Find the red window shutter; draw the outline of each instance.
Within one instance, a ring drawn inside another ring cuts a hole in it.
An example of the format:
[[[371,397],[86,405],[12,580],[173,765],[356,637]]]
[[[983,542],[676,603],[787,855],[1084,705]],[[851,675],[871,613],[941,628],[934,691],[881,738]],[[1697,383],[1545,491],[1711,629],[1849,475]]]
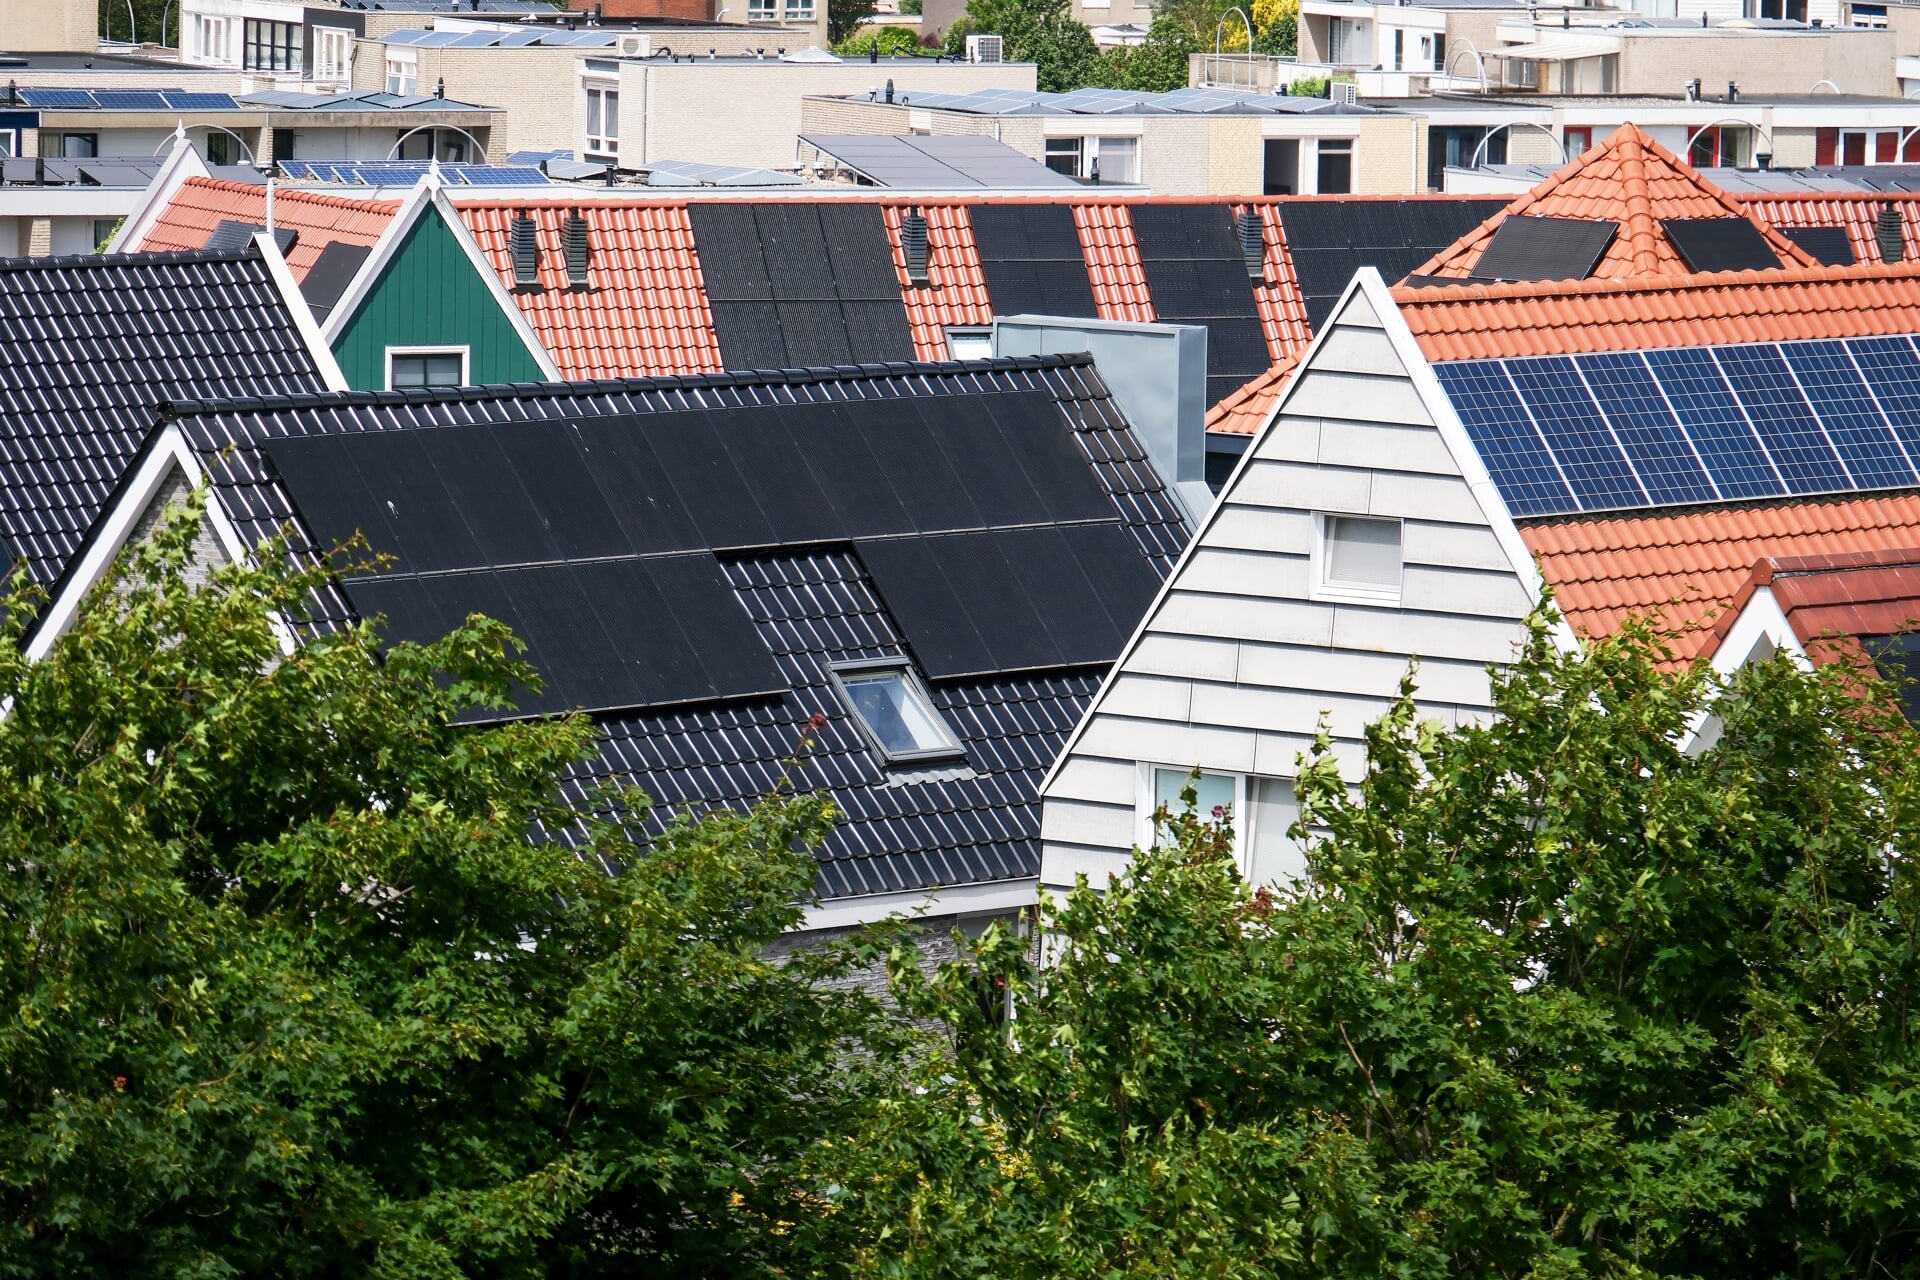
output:
[[[1891,131],[1880,131],[1875,136],[1875,162],[1884,164],[1896,162],[1897,134]]]
[[[1834,166],[1837,162],[1836,156],[1837,150],[1838,130],[1834,128],[1821,128],[1816,131],[1816,149],[1815,162],[1817,166]]]

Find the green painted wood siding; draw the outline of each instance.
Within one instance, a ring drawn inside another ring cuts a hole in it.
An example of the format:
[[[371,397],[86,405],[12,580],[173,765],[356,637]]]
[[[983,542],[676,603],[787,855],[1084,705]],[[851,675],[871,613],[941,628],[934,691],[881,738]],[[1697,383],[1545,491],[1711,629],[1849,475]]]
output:
[[[386,352],[389,347],[469,346],[469,383],[478,384],[543,380],[545,375],[437,209],[427,208],[408,232],[397,252],[334,344],[334,352],[349,386],[357,390],[384,390],[386,383]]]

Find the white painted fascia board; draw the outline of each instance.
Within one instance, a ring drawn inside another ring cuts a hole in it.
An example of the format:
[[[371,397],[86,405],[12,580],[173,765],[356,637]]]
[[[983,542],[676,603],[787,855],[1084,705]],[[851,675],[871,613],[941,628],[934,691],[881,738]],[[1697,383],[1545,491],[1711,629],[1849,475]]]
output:
[[[1747,664],[1760,641],[1766,639],[1773,650],[1784,651],[1804,670],[1812,670],[1812,662],[1772,591],[1771,585],[1757,587],[1713,653],[1711,665],[1719,675],[1728,676]]]
[[[523,311],[486,256],[456,207],[443,191],[435,191],[434,203],[474,269],[486,283],[494,300],[548,380],[561,381],[562,376],[550,354],[532,329]]]
[[[30,661],[43,660],[60,637],[70,629],[87,594],[105,578],[115,559],[127,544],[139,522],[172,475],[179,472],[193,488],[206,484],[207,476],[176,423],[162,427],[135,466],[135,470],[115,502],[98,523],[59,593],[36,623],[23,652]],[[247,550],[216,496],[209,495],[206,513],[224,552],[236,563],[246,560]],[[274,626],[284,652],[292,652],[292,633],[277,618]]]
[[[1083,714],[1042,779],[1038,791],[1043,806],[1056,777],[1074,752],[1109,694],[1143,640],[1188,563],[1192,560],[1228,506],[1228,499],[1278,419],[1282,406],[1293,396],[1299,384],[1299,374],[1310,365],[1334,328],[1332,317],[1340,316],[1360,282],[1357,275],[1331,312],[1329,321],[1312,340],[1279,397],[1241,454],[1204,519],[1183,548],[1121,652],[1107,672]],[[1377,281],[1378,277],[1372,268],[1363,268],[1362,274],[1372,273]]]
[[[415,183],[353,279],[331,310],[320,331],[328,346],[340,336],[346,322],[365,301],[386,265],[394,258],[407,233],[431,201],[438,184],[437,177],[430,172]]]
[[[210,177],[210,172],[188,140],[180,139],[133,210],[126,215],[104,251],[110,253],[129,252],[129,246],[139,246],[170,203],[175,192],[191,177]]]
[[[349,389],[347,381],[306,300],[270,233],[262,231],[252,236],[253,244],[267,265],[269,273],[329,391],[344,391]]]
[[[1545,584],[1536,562],[1470,437],[1379,273],[1373,267],[1363,267],[1354,281],[1372,304],[1387,337],[1407,371],[1410,380],[1445,443],[1529,600],[1537,601]],[[1568,653],[1580,647],[1571,627],[1562,616],[1554,627],[1555,644]]]
[[[796,931],[854,927],[902,916],[938,916],[1016,911],[1038,903],[1038,879],[955,886],[931,890],[824,900],[807,907],[803,921]]]

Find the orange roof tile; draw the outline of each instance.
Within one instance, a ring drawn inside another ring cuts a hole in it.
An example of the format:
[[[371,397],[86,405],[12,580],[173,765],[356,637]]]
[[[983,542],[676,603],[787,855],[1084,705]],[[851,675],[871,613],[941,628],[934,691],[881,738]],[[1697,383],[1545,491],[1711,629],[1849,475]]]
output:
[[[1255,299],[1271,356],[1277,361],[1290,357],[1304,349],[1312,337],[1305,302],[1286,241],[1278,201],[1266,200],[1255,204],[1262,221],[1264,246],[1264,281],[1254,284]]]
[[[1130,214],[1124,205],[1112,203],[1078,203],[1073,210],[1100,318],[1113,321],[1152,322],[1157,319]]]
[[[1394,289],[1393,295],[1426,356],[1437,361],[1841,337],[1920,333],[1920,262],[1893,266],[1812,268],[1729,273],[1622,283],[1600,280]]]
[[[1541,523],[1522,527],[1521,534],[1555,592],[1559,607],[1578,632],[1599,636],[1613,633],[1629,615],[1642,614],[1682,633],[1672,642],[1677,659],[1686,660],[1710,651],[1717,641],[1714,625],[1749,585],[1757,561],[1767,557],[1831,556],[1920,547],[1920,494],[1906,493],[1688,511],[1683,513]]]
[[[894,256],[897,276],[901,284],[916,358],[923,360],[948,360],[947,326],[987,326],[993,318],[984,275],[965,206],[950,203],[884,204],[882,210]],[[901,221],[910,207],[918,207],[928,223],[928,283],[921,287],[908,285],[901,237]]]
[[[1920,550],[1903,547],[1874,551],[1808,556],[1764,556],[1755,564],[1728,607],[1715,622],[1704,651],[1710,654],[1726,639],[1740,613],[1760,588],[1767,587],[1805,650],[1816,665],[1838,660],[1858,662],[1868,658],[1861,640],[1913,631],[1920,623]]]
[[[1712,185],[1634,125],[1629,122],[1422,266],[1413,274],[1464,279],[1468,277],[1500,224],[1508,217],[1520,215],[1618,222],[1621,228],[1588,278],[1622,280],[1687,276],[1690,271],[1659,225],[1666,220],[1732,217],[1750,219],[1787,266],[1814,266],[1817,260],[1752,215],[1749,208]]]
[[[579,204],[521,202],[462,204],[457,208],[503,281],[512,288],[513,270],[508,244],[509,227],[517,211],[525,209],[538,226],[542,288],[512,294],[564,379],[666,375],[720,371],[723,366],[697,258],[691,221],[684,203],[598,202]],[[591,268],[597,288],[575,291],[568,288],[560,230],[567,213],[577,206],[587,220],[593,252]]]
[[[1857,265],[1875,264],[1879,261],[1874,221],[1881,208],[1891,202],[1902,211],[1904,261],[1920,260],[1920,194],[1855,191],[1851,192],[1805,192],[1749,194],[1741,200],[1756,217],[1777,228],[1793,227],[1838,226],[1847,231]]]
[[[1262,427],[1297,364],[1297,352],[1285,357],[1264,373],[1217,402],[1207,413],[1205,428],[1208,432],[1241,435],[1253,435]]]
[[[296,280],[303,279],[326,245],[336,241],[370,247],[376,243],[398,208],[398,202],[357,200],[297,189],[278,188],[275,192],[274,219],[276,227],[296,230],[299,236],[285,257]],[[223,219],[262,225],[266,222],[266,187],[193,176],[176,189],[155,223],[132,249],[157,252],[199,249]]]

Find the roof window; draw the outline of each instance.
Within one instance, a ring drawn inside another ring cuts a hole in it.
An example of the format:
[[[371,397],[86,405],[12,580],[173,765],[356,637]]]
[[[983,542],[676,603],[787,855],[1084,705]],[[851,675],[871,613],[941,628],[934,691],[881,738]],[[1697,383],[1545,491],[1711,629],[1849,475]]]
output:
[[[832,671],[845,702],[869,739],[890,763],[958,755],[962,749],[935,707],[925,689],[902,661],[837,665]]]

